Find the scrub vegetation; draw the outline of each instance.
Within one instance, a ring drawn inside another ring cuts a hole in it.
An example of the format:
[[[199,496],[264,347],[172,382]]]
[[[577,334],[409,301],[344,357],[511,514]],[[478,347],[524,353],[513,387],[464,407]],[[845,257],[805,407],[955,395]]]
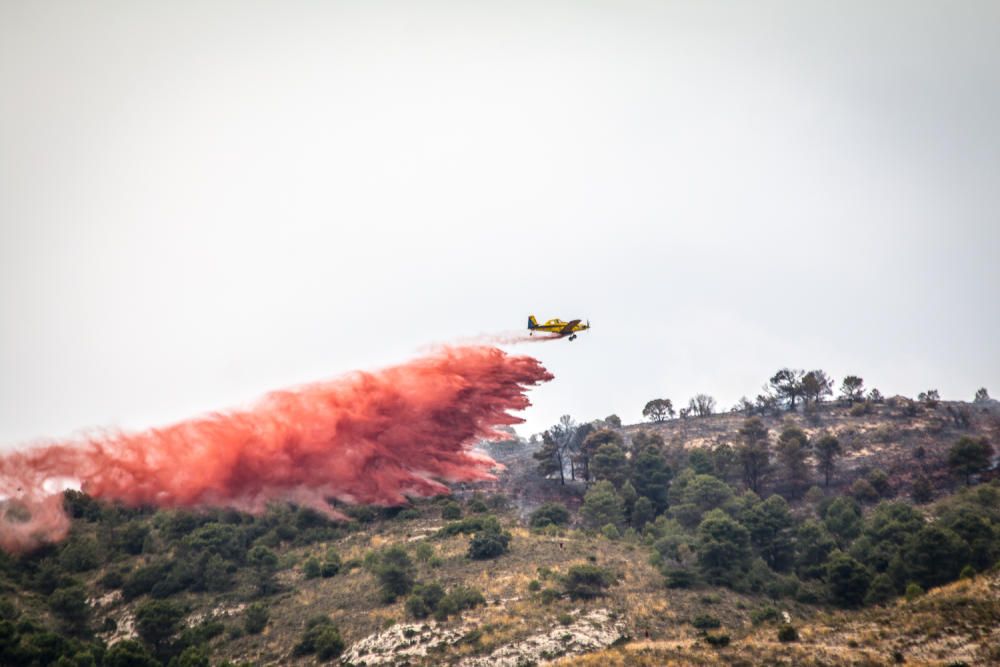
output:
[[[1000,659],[1000,484],[994,444],[1000,435],[1000,408],[982,389],[970,403],[944,401],[931,389],[914,398],[884,397],[855,375],[837,385],[825,372],[781,369],[768,381],[769,391],[720,414],[712,397],[699,393],[677,412],[670,398],[651,399],[642,411],[648,423],[625,426],[616,415],[582,424],[567,416],[538,438],[482,445],[507,466],[497,482],[457,487],[452,496],[417,501],[406,507],[338,507],[351,521],[335,521],[311,509],[276,504],[260,517],[233,511],[158,511],[100,503],[80,492],[65,491],[64,504],[74,523],[68,540],[22,556],[0,555],[0,664],[65,666],[307,664],[366,661],[351,647],[375,645],[375,637],[396,637],[388,650],[411,650],[423,641],[434,647],[406,658],[412,664],[478,664],[544,634],[557,647],[543,657],[581,665],[744,664],[987,664]],[[597,644],[585,644],[582,627],[608,617]]]

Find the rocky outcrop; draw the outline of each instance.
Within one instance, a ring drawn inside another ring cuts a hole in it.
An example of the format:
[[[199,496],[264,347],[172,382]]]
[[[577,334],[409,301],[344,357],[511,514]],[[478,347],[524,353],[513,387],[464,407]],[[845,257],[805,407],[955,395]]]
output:
[[[419,663],[433,651],[442,649],[458,641],[471,630],[471,626],[465,625],[454,628],[446,628],[433,622],[421,624],[403,624],[395,625],[384,631],[370,635],[352,645],[341,659],[344,663],[358,667],[380,665],[395,665],[411,661]]]
[[[610,646],[624,636],[624,623],[614,621],[609,610],[599,609],[583,614],[578,613],[576,619],[568,625],[555,627],[549,631],[530,636],[523,640],[501,647],[487,656],[467,658],[460,663],[460,667],[517,667],[528,664],[536,664],[562,657],[587,653]]]
[[[460,667],[517,667],[527,664],[536,664],[570,655],[576,655],[602,649],[614,643],[624,636],[624,623],[615,620],[607,609],[598,609],[585,613],[575,612],[573,621],[501,647],[486,656],[468,657],[459,662]],[[444,653],[449,646],[461,640],[476,628],[474,622],[448,628],[430,622],[423,624],[401,624],[369,636],[352,645],[342,658],[344,664],[362,666],[435,663],[443,664],[448,661]],[[435,654],[441,654],[440,659],[428,659]]]

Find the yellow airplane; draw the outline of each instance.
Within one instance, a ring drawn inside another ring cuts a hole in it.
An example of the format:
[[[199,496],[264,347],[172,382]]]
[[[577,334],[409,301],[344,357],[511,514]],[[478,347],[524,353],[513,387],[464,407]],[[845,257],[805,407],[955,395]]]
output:
[[[534,315],[530,315],[528,322],[528,327],[531,336],[537,331],[556,334],[559,337],[569,336],[568,340],[571,341],[577,338],[577,332],[584,331],[590,328],[589,319],[586,324],[581,324],[581,320],[577,319],[565,322],[557,318],[548,320],[543,324],[539,324]]]

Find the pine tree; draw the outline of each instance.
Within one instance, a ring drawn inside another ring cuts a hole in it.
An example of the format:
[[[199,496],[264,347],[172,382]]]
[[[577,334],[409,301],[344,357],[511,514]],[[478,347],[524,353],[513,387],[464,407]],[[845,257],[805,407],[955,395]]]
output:
[[[994,449],[985,438],[975,439],[965,436],[955,443],[949,451],[948,460],[948,465],[956,474],[964,476],[966,485],[970,485],[972,475],[985,471],[989,468]]]
[[[565,484],[563,451],[560,445],[556,442],[547,430],[543,435],[543,443],[541,449],[533,454],[533,458],[537,459],[539,473],[546,478],[558,473],[561,484]]]
[[[699,567],[708,582],[715,583],[734,583],[749,567],[751,554],[749,533],[744,527],[731,518],[721,510],[713,510],[706,515],[697,529],[697,551]]]
[[[673,472],[660,452],[655,447],[645,447],[635,458],[632,465],[632,472],[631,481],[639,496],[648,498],[652,502],[656,515],[661,513],[668,507],[668,491]]]
[[[744,482],[751,491],[759,494],[761,488],[770,468],[770,450],[768,440],[768,431],[759,418],[755,417],[745,421],[739,432],[744,440],[744,444],[738,451],[738,457],[742,466]]]
[[[599,529],[610,523],[618,527],[623,525],[625,516],[624,509],[624,504],[620,496],[616,492],[610,481],[602,480],[591,487],[585,495],[583,504],[580,511],[582,519],[590,528]]]
[[[833,435],[826,434],[816,442],[815,447],[819,470],[824,477],[824,486],[828,487],[832,476],[836,466],[836,461],[841,454],[841,450],[839,442]]]
[[[778,460],[785,472],[787,481],[797,495],[808,483],[808,468],[806,464],[806,458],[808,454],[808,438],[805,432],[795,426],[784,429],[779,437],[776,450]]]

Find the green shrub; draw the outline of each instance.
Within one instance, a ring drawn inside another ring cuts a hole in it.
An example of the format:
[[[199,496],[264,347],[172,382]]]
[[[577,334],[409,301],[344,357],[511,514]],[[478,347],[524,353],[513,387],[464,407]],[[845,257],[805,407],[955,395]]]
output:
[[[414,619],[422,619],[427,617],[432,613],[432,609],[429,608],[423,598],[412,594],[407,600],[406,605],[406,610]]]
[[[722,648],[728,646],[731,641],[730,636],[726,634],[706,634],[704,638],[708,644],[716,648]]]
[[[849,410],[849,414],[853,417],[857,417],[866,415],[872,413],[872,407],[870,403],[866,401],[855,403]]]
[[[562,596],[562,592],[554,588],[544,588],[540,594],[540,599],[543,604],[549,604],[560,598]]]
[[[341,568],[341,560],[339,554],[330,548],[327,553],[325,558],[320,567],[320,576],[324,578],[329,578],[338,574]]]
[[[717,618],[710,615],[703,614],[697,616],[690,621],[691,625],[697,629],[702,630],[715,629],[721,627],[721,621]]]
[[[695,574],[691,569],[677,566],[665,567],[663,571],[667,588],[676,589],[680,589],[689,588],[695,584],[696,580]]]
[[[542,528],[552,525],[564,525],[568,523],[571,516],[569,511],[564,505],[554,502],[549,502],[544,504],[537,509],[530,515],[529,524],[532,528]]]
[[[122,588],[122,593],[125,600],[130,600],[150,592],[156,584],[166,579],[172,568],[171,563],[164,561],[157,561],[138,568],[125,578]]]
[[[532,592],[536,592],[541,590],[541,583],[537,580],[531,580],[528,585],[528,590]]]
[[[82,630],[86,626],[90,616],[90,608],[87,602],[87,594],[82,585],[75,584],[57,589],[48,597],[49,608],[56,615],[73,630]]]
[[[871,503],[878,501],[879,494],[871,483],[865,479],[859,479],[854,482],[850,488],[850,495],[860,502]]]
[[[459,586],[453,589],[439,602],[435,611],[435,619],[439,621],[444,621],[450,616],[459,614],[462,610],[471,609],[486,603],[482,594],[477,590]]]
[[[412,508],[407,508],[399,512],[396,516],[399,520],[406,521],[415,520],[421,518],[421,514],[418,509]]]
[[[778,620],[782,618],[780,611],[772,606],[767,606],[751,613],[751,619],[754,625],[758,625],[767,622]]]
[[[867,479],[870,484],[881,497],[888,497],[892,495],[893,491],[887,474],[883,470],[876,468],[868,474]]]
[[[377,507],[366,505],[358,505],[356,506],[349,506],[344,509],[345,513],[360,524],[368,524],[373,522],[378,518],[379,512]]]
[[[475,560],[482,560],[495,558],[507,552],[509,547],[509,542],[511,538],[510,533],[500,530],[493,530],[491,529],[476,533],[470,542],[468,550],[468,557]]]
[[[450,616],[455,615],[466,609],[470,609],[483,604],[485,601],[481,593],[473,589],[457,587],[445,594],[444,589],[437,583],[416,586],[406,605],[407,610],[414,618],[419,619],[425,618],[433,614],[437,620],[444,621]]]
[[[278,568],[279,561],[276,553],[267,547],[255,546],[248,552],[247,559],[249,565],[254,569],[257,580],[257,595],[268,595],[274,592],[277,588],[274,576]]]
[[[171,660],[170,664],[179,667],[210,667],[210,661],[204,649],[196,646],[187,646],[175,660]]]
[[[209,522],[199,527],[183,539],[182,543],[193,554],[215,554],[226,560],[233,561],[241,561],[246,551],[246,545],[242,531],[235,526],[213,522]]]
[[[215,592],[222,592],[230,589],[233,584],[232,574],[237,569],[235,565],[223,559],[214,553],[205,561],[200,574],[196,579],[193,588],[197,590],[203,589]]]
[[[59,556],[59,562],[66,571],[76,573],[85,572],[96,568],[101,560],[101,552],[95,539],[86,537],[74,537],[64,545]]]
[[[485,502],[480,498],[474,498],[468,503],[467,507],[470,512],[479,514],[487,512],[489,509]]]
[[[317,657],[322,661],[328,661],[340,655],[345,648],[345,644],[337,628],[332,626],[329,626],[324,628],[319,632],[314,641]]]
[[[593,565],[578,565],[570,568],[563,582],[564,589],[571,599],[588,599],[603,596],[606,589],[615,582],[615,577],[609,570]]]
[[[450,521],[460,519],[462,515],[461,506],[456,502],[452,501],[443,506],[441,510],[441,515],[442,519]]]
[[[425,618],[435,611],[439,603],[445,597],[445,591],[439,584],[435,583],[415,586],[413,592],[407,601],[406,606],[407,610],[414,618],[419,619]]]
[[[414,581],[414,568],[411,560],[405,550],[397,545],[383,551],[373,559],[372,570],[380,584],[382,601],[388,603],[395,601],[397,597],[407,594],[412,589]]]
[[[499,532],[501,528],[499,521],[494,515],[471,517],[450,523],[446,525],[438,531],[437,537],[448,537],[460,534],[473,534],[477,532],[494,530]]]
[[[155,600],[141,604],[136,608],[135,617],[135,626],[139,636],[157,651],[180,629],[181,623],[185,615],[184,609],[173,601]]]
[[[245,616],[244,627],[247,634],[259,634],[266,626],[269,619],[269,613],[266,607],[260,603],[253,603],[248,608]]]
[[[303,567],[303,574],[306,579],[320,578],[322,569],[319,560],[314,557],[311,557],[304,562]]]
[[[108,590],[119,589],[123,586],[127,572],[121,568],[111,568],[99,580],[99,585]]]
[[[910,582],[906,587],[905,592],[905,596],[908,601],[914,600],[924,594],[924,589],[918,584],[914,582]]]
[[[338,629],[327,616],[319,616],[311,619],[307,622],[306,629],[298,644],[293,648],[293,654],[299,656],[314,654],[321,660],[329,660],[340,655],[345,646]]]
[[[183,630],[178,638],[176,647],[181,648],[187,646],[198,646],[203,645],[226,632],[226,627],[221,621],[205,620],[200,623],[192,627]]]
[[[104,657],[103,663],[104,667],[160,667],[162,663],[154,658],[140,642],[131,639],[127,639],[118,642],[109,648]]]
[[[798,634],[796,628],[789,624],[784,624],[778,629],[777,637],[780,642],[793,642],[798,640]]]
[[[434,547],[426,541],[421,541],[415,548],[414,553],[415,557],[418,562],[428,562],[434,555]]]

